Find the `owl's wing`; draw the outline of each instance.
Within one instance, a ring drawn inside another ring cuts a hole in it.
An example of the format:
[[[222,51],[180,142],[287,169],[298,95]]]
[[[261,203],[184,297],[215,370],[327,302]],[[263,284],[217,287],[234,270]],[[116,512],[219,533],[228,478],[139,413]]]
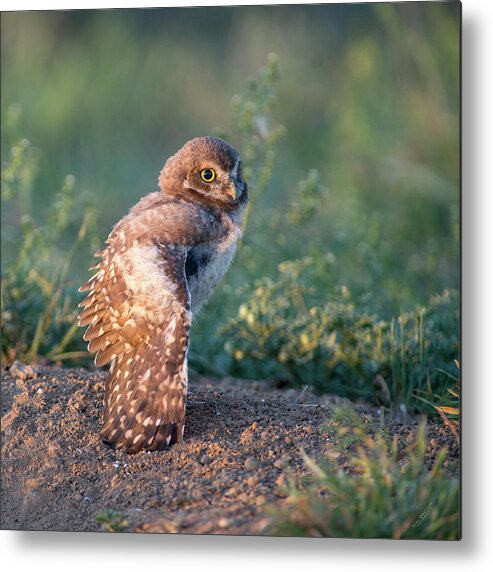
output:
[[[160,208],[129,215],[117,225],[108,240],[108,246],[98,253],[102,258],[92,279],[80,289],[90,293],[81,304],[85,309],[79,316],[79,326],[88,326],[84,336],[90,351],[96,352],[95,362],[97,366],[111,362],[110,371],[106,386],[104,419],[101,433],[103,440],[115,448],[121,448],[131,453],[143,450],[159,450],[183,438],[187,384],[187,353],[191,318],[189,294],[185,274],[185,261],[190,242],[213,240],[221,230],[217,226],[201,224],[200,213],[194,217],[188,217],[177,207]],[[171,214],[182,223],[180,232],[173,226],[168,233],[167,228]]]

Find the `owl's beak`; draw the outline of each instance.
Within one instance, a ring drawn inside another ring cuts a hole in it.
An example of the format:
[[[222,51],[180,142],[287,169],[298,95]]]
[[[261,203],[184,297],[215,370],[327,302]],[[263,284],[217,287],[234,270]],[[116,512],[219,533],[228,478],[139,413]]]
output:
[[[233,201],[235,201],[237,197],[237,193],[235,184],[233,183],[235,182],[231,182],[231,183],[227,189],[226,190],[226,194],[230,197],[231,197]]]

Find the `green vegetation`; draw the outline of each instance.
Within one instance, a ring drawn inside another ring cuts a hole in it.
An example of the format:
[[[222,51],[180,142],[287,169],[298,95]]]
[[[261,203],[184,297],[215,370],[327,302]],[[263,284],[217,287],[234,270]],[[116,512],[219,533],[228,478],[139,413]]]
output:
[[[459,434],[460,424],[460,378],[458,373],[452,374],[440,369],[438,371],[447,381],[447,389],[446,393],[438,393],[434,392],[430,397],[431,391],[423,392],[417,392],[416,397],[429,406],[431,406],[441,417],[445,425],[452,433],[459,444],[460,438]],[[461,368],[459,362],[455,359],[455,364],[458,370]],[[430,398],[427,399],[422,395],[426,395]]]
[[[313,476],[301,484],[291,483],[286,506],[273,512],[275,522],[272,532],[279,535],[367,538],[420,539],[455,540],[459,537],[460,507],[460,485],[458,479],[449,475],[443,466],[446,450],[442,449],[438,454],[430,471],[425,460],[427,445],[424,423],[420,425],[415,437],[410,437],[405,449],[399,451],[397,435],[392,440],[382,432],[371,438],[363,422],[350,410],[338,410],[325,431],[335,434],[338,439],[337,444],[327,452],[327,459],[318,463],[304,454],[305,461]]]
[[[1,333],[2,358],[10,362],[17,358],[28,363],[40,355],[54,361],[81,358],[88,356],[81,343],[75,319],[78,283],[69,277],[77,256],[84,247],[91,249],[97,244],[94,210],[75,195],[75,178],[71,175],[66,176],[61,190],[54,195],[51,211],[41,225],[30,213],[35,177],[39,167],[39,151],[26,139],[14,139],[2,170],[2,212],[15,212],[20,222],[19,227],[2,236],[2,247],[12,240],[17,250],[17,258],[2,266],[1,311],[2,328]],[[14,132],[20,112],[19,106],[12,106],[7,116],[8,134]]]
[[[241,153],[252,196],[242,243],[232,268],[193,326],[190,366],[203,373],[263,378],[279,376],[293,384],[313,384],[317,389],[435,412],[450,398],[447,375],[455,375],[453,363],[459,356],[459,130],[459,9],[455,3],[334,6],[216,8],[204,10],[41,12],[2,15],[2,355],[29,361],[39,355],[69,363],[88,363],[81,334],[74,325],[78,285],[87,279],[98,241],[141,195],[154,190],[162,161],[188,138],[203,133],[217,133],[235,144]],[[266,64],[244,84],[244,78],[266,60]]]
[[[221,332],[228,341],[226,346],[234,359],[233,370],[236,375],[249,378],[263,375],[276,376],[298,385],[310,384],[323,391],[328,391],[353,398],[377,398],[376,378],[388,387],[390,402],[407,404],[418,408],[424,401],[416,399],[416,392],[429,393],[432,387],[436,397],[441,397],[448,392],[448,379],[439,368],[448,368],[458,352],[458,301],[456,293],[445,291],[442,295],[433,297],[426,306],[387,321],[380,319],[355,302],[347,288],[343,287],[328,293],[316,286],[321,279],[314,259],[280,264],[278,276],[257,281],[240,296],[245,301],[240,307],[236,318],[231,319]]]
[[[101,530],[104,532],[125,532],[129,530],[129,524],[126,515],[112,509],[106,509],[99,512],[96,516],[96,521],[101,523]]]

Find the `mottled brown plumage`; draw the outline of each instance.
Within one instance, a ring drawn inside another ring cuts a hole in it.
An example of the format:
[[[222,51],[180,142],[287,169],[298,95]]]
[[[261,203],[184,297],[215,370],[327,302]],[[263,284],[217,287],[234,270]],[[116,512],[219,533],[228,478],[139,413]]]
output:
[[[106,386],[104,418],[101,433],[104,442],[132,453],[142,450],[160,450],[183,439],[187,385],[187,351],[192,314],[198,311],[228,267],[234,254],[236,242],[241,233],[241,215],[248,198],[237,152],[222,139],[203,137],[192,140],[167,161],[159,177],[160,191],[146,196],[113,228],[103,249],[95,254],[102,258],[94,269],[97,273],[80,289],[89,293],[80,305],[83,309],[79,317],[79,325],[87,327],[84,337],[90,351],[96,352],[95,363],[99,366],[110,363],[110,370]]]

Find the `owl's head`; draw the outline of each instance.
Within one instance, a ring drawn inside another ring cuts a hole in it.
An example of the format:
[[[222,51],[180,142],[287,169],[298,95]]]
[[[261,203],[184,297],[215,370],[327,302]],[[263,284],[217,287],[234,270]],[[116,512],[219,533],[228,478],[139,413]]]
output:
[[[198,137],[189,141],[174,155],[168,159],[159,177],[159,186],[164,193],[209,206],[219,207],[225,210],[235,210],[246,204],[248,199],[247,192],[247,186],[242,175],[239,155],[235,149],[222,139],[213,137]]]

